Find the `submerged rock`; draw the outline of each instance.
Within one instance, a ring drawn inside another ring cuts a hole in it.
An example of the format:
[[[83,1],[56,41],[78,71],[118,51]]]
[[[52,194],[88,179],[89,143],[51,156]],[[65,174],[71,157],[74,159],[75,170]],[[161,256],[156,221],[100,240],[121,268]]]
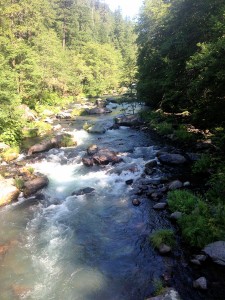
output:
[[[166,208],[167,204],[168,203],[160,202],[162,203],[158,203],[153,206],[154,209],[157,210],[164,210]]]
[[[95,191],[95,189],[90,187],[85,187],[87,188],[83,188],[79,190],[72,193],[72,196],[76,195],[76,196],[88,194],[93,193],[91,192]]]
[[[17,200],[20,193],[19,189],[15,186],[13,180],[9,179],[2,179],[4,180],[0,180],[0,206],[3,206],[8,204],[12,202]]]
[[[43,188],[48,185],[49,181],[47,177],[45,176],[42,176],[38,177],[34,178],[36,179],[29,180],[24,183],[24,196],[27,197],[35,193],[39,190]]]
[[[139,206],[141,202],[139,202],[141,201],[137,199],[133,199],[132,202],[133,205],[135,206]]]
[[[206,246],[203,250],[203,252],[207,254],[215,263],[221,265],[221,266],[225,266],[225,241],[218,241],[213,243],[212,243]]]

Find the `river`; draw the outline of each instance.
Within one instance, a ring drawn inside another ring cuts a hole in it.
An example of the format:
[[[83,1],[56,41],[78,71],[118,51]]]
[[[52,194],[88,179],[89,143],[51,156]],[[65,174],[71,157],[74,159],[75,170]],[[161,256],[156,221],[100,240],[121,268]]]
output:
[[[78,141],[78,146],[73,148],[52,149],[42,158],[33,163],[34,169],[49,177],[49,184],[38,197],[23,199],[0,210],[0,244],[9,243],[11,248],[1,259],[0,284],[1,300],[22,299],[51,300],[144,300],[153,292],[163,273],[172,268],[178,270],[173,280],[183,299],[205,299],[202,295],[193,290],[190,272],[184,259],[182,252],[178,252],[176,257],[162,257],[154,250],[149,242],[149,235],[159,228],[173,228],[165,212],[159,213],[152,209],[152,202],[148,199],[142,198],[140,206],[134,207],[131,200],[135,198],[132,185],[127,185],[125,180],[132,179],[136,182],[142,175],[145,163],[149,160],[155,158],[157,152],[161,146],[157,145],[149,133],[121,126],[119,130],[107,130],[105,134],[90,134],[81,128],[83,124],[98,119],[105,122],[112,122],[112,118],[121,111],[121,106],[117,105],[112,114],[96,117],[79,117],[73,122],[60,121],[64,131],[72,133]],[[101,147],[105,147],[118,152],[123,161],[117,165],[97,166],[90,168],[84,166],[81,159],[89,145],[94,143]],[[91,194],[77,196],[71,196],[72,192],[87,187],[91,187],[95,189]],[[158,173],[151,179],[158,178]],[[130,169],[126,166],[136,166]]]

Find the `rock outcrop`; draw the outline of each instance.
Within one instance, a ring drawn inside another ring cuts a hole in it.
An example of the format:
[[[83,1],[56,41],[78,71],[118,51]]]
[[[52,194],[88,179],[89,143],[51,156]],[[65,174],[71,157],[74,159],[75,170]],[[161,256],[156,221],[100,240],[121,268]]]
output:
[[[1,180],[0,181],[0,206],[3,206],[8,204],[12,202],[17,200],[20,193],[19,189],[15,186],[14,185],[14,180],[12,179],[3,179]]]
[[[203,252],[209,256],[212,260],[214,262],[219,265],[224,266],[225,266],[225,241],[219,241],[212,243],[206,246],[203,250]]]
[[[29,197],[31,195],[35,193],[39,190],[47,186],[49,182],[48,178],[45,176],[39,176],[35,178],[27,181],[24,184],[24,191],[23,189],[24,195],[25,197]]]

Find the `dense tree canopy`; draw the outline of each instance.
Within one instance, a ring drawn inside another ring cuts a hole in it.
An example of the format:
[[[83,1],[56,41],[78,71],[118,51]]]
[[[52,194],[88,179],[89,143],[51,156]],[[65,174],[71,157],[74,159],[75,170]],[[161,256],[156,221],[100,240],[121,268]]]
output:
[[[191,0],[145,0],[137,27],[139,51],[138,59],[139,75],[139,82],[138,89],[141,96],[144,97],[149,104],[155,107],[160,107],[168,111],[189,110],[194,113],[199,120],[206,120],[206,123],[224,122],[225,118],[225,114],[221,114],[221,108],[224,112],[224,100],[225,95],[224,82],[225,71],[224,70],[224,62],[225,4],[223,0],[201,0],[197,1]]]

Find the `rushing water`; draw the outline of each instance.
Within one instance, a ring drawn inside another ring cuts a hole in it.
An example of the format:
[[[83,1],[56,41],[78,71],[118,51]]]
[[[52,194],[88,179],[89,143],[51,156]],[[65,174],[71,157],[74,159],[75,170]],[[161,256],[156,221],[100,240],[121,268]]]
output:
[[[78,138],[78,147],[68,149],[52,149],[47,153],[45,158],[33,164],[35,169],[48,176],[50,182],[48,187],[44,189],[38,200],[34,197],[26,200],[22,199],[17,203],[1,209],[0,214],[0,244],[8,243],[9,249],[1,258],[0,284],[1,300],[27,299],[82,300],[133,300],[143,300],[153,292],[154,285],[172,261],[159,256],[152,248],[148,240],[149,234],[158,228],[163,228],[171,226],[167,220],[152,209],[152,205],[148,199],[142,199],[140,207],[134,207],[132,203],[133,195],[131,186],[126,185],[125,181],[129,179],[137,180],[142,174],[146,161],[154,158],[157,150],[149,136],[145,133],[124,127],[117,130],[109,130],[103,135],[96,134],[92,135],[80,128],[87,118],[80,118],[73,124],[64,123],[64,130],[69,130]],[[82,163],[81,159],[88,145],[93,143],[118,151],[123,160],[119,165],[110,166],[86,168]],[[90,186],[96,190],[90,194],[78,196],[71,196],[72,192]],[[112,116],[102,116],[100,120],[110,122]],[[136,166],[129,170],[129,165]],[[96,118],[88,117],[89,121]]]

